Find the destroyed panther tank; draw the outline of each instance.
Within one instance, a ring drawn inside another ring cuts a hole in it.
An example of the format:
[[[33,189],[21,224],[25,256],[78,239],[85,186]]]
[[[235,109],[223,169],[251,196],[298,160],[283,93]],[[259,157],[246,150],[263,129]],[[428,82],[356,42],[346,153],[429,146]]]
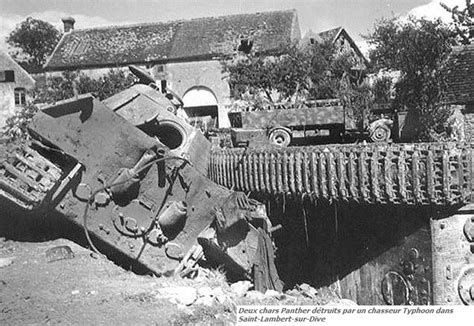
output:
[[[210,147],[208,140],[197,130],[175,115],[176,111],[175,98],[168,99],[151,85],[134,86],[103,102],[90,95],[83,95],[48,106],[37,113],[29,125],[30,141],[24,144],[3,146],[0,164],[0,197],[2,208],[19,207],[28,212],[57,212],[65,219],[82,227],[90,247],[97,252],[119,252],[132,262],[158,275],[196,275],[198,261],[206,259],[209,264],[225,266],[229,276],[239,279],[253,279],[253,273],[257,273],[256,287],[263,291],[269,288],[281,290],[282,286],[273,266],[273,248],[261,244],[270,241],[271,224],[262,205],[240,192],[234,192],[216,184],[206,177]],[[265,266],[261,264],[261,255],[271,258]],[[135,70],[139,77],[147,76],[141,71]]]
[[[257,289],[281,289],[281,283],[275,271],[270,233],[275,229],[267,216],[282,201],[284,214],[293,214],[323,231],[320,251],[331,250],[333,258],[351,259],[354,250],[344,257],[341,248],[352,245],[351,239],[362,229],[375,225],[382,231],[377,236],[380,240],[392,239],[383,248],[364,260],[364,266],[343,261],[340,275],[330,268],[327,273],[338,282],[342,295],[363,304],[474,304],[474,217],[472,206],[473,146],[467,143],[397,144],[334,144],[293,148],[266,146],[242,149],[213,149],[203,135],[179,117],[179,99],[171,94],[159,94],[148,74],[132,68],[145,85],[136,85],[102,102],[89,94],[51,105],[37,114],[29,126],[31,141],[17,146],[0,146],[0,202],[3,207],[18,207],[29,212],[57,212],[65,219],[82,227],[92,249],[103,252],[119,252],[158,275],[193,275],[200,259],[226,266],[229,273],[239,278],[253,279]],[[403,220],[399,216],[388,223],[381,218],[363,217],[369,224],[360,224],[353,212],[374,210],[386,216],[389,210],[396,216],[404,207],[415,212],[417,207],[428,207],[433,211],[429,219],[412,225],[398,237],[390,237]],[[324,222],[326,214],[335,216],[335,237],[327,238],[331,225]],[[365,249],[373,241],[367,233],[363,239],[362,257],[368,253]],[[356,203],[346,210],[333,203]],[[303,250],[301,246],[289,255],[289,261]],[[287,211],[285,202],[300,203]],[[352,288],[365,286],[364,293]],[[369,291],[375,295],[366,301]],[[284,234],[292,239],[291,230]],[[358,280],[353,276],[361,269]],[[444,215],[434,214],[443,209]],[[306,242],[311,235],[306,232]]]

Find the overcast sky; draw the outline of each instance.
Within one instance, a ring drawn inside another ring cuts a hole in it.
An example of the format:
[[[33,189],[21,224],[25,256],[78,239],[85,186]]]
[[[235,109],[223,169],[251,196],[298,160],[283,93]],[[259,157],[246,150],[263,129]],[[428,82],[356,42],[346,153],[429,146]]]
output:
[[[343,25],[364,51],[365,45],[361,36],[367,34],[378,19],[404,16],[411,14],[433,18],[441,15],[445,18],[450,17],[439,5],[440,1],[452,6],[459,4],[463,8],[466,0],[4,0],[0,0],[0,49],[6,49],[4,39],[16,25],[29,16],[47,21],[62,29],[61,17],[70,16],[76,18],[76,28],[83,28],[99,26],[147,22],[153,22],[202,17],[276,10],[293,9],[297,10],[301,29],[303,34],[310,29],[317,32]]]

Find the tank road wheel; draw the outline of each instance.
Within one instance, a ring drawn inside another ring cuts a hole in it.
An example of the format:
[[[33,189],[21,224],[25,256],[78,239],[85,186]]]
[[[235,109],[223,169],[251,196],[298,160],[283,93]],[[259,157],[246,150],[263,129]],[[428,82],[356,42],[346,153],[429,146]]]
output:
[[[392,120],[384,119],[379,119],[381,120],[374,121],[369,127],[369,132],[370,140],[374,142],[387,142],[390,140],[391,136],[391,130],[390,126],[392,122],[390,121]]]
[[[286,147],[290,144],[291,140],[291,136],[290,132],[282,128],[279,128],[272,130],[269,135],[269,139],[270,143],[281,147]]]

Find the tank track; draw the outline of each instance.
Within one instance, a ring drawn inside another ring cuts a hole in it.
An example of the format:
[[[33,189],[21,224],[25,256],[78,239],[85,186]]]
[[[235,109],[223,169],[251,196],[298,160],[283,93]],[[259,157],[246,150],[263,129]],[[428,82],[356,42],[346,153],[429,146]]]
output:
[[[240,191],[276,195],[308,195],[315,199],[350,201],[373,204],[444,205],[458,205],[470,202],[472,191],[472,154],[473,144],[461,143],[438,143],[392,144],[354,144],[280,148],[268,147],[239,149],[235,148],[223,149],[214,149],[211,156],[209,171],[210,178],[218,184]]]
[[[0,198],[4,198],[16,205],[28,210],[31,210],[40,206],[51,193],[59,181],[62,175],[61,169],[43,156],[30,145],[24,144],[12,146],[2,145],[0,159]]]

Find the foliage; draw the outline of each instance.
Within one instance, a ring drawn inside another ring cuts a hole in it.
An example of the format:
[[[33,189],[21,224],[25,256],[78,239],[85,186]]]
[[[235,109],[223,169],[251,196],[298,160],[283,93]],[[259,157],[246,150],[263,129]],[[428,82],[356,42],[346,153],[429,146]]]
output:
[[[12,57],[24,67],[27,71],[31,72],[40,71],[48,56],[51,54],[61,37],[61,32],[57,30],[54,26],[47,22],[29,17],[14,29],[6,39],[6,43],[17,49],[10,53]]]
[[[457,6],[450,8],[446,4],[442,3],[439,4],[446,10],[451,13],[455,30],[459,39],[461,44],[470,44],[472,39],[474,39],[474,3],[471,3],[471,0],[466,0],[466,6],[463,10],[459,10]]]
[[[111,69],[108,73],[103,76],[96,79],[90,77],[81,72],[73,71],[69,71],[63,72],[61,76],[56,76],[48,77],[45,84],[35,89],[32,95],[34,103],[49,103],[73,97],[76,93],[81,94],[90,93],[102,100],[115,94],[133,85],[135,78],[130,74],[126,73],[122,70],[115,70]]]
[[[224,70],[229,74],[229,84],[231,88],[231,94],[233,98],[238,99],[244,98],[246,94],[257,96],[263,93],[268,102],[274,102],[272,93],[276,91],[280,93],[283,98],[290,97],[296,93],[304,91],[307,87],[306,83],[308,75],[308,69],[307,69],[309,57],[306,53],[298,50],[296,46],[291,46],[284,49],[282,55],[278,56],[268,56],[251,54],[245,55],[238,55],[230,61],[226,60],[222,62]]]
[[[352,118],[356,124],[359,130],[363,130],[368,124],[370,118],[370,108],[372,107],[373,101],[372,88],[366,82],[358,83],[352,83],[347,81],[342,83],[337,90],[337,96],[348,109],[346,111],[350,118]]]
[[[233,98],[242,99],[249,94],[253,96],[264,94],[269,102],[274,102],[274,95],[276,91],[282,100],[287,100],[292,97],[298,96],[309,97],[317,99],[333,98],[336,94],[337,85],[345,75],[351,71],[352,64],[347,55],[336,55],[332,42],[327,42],[302,49],[295,45],[284,48],[279,56],[270,56],[255,54],[243,55],[239,54],[232,60],[223,61],[224,71],[228,73]]]
[[[337,53],[334,44],[329,42],[315,44],[311,47],[301,48],[295,45],[284,48],[280,54],[276,56],[261,55],[252,53],[248,55],[239,54],[231,60],[222,61],[224,72],[228,73],[228,78],[231,89],[231,96],[236,100],[251,103],[251,109],[258,109],[262,107],[275,104],[275,102],[295,104],[311,99],[322,99],[341,98],[346,105],[355,106],[355,117],[359,119],[363,116],[361,111],[367,108],[366,102],[371,98],[362,82],[364,74],[352,69],[353,65],[352,59],[349,53]],[[364,106],[358,106],[363,102]]]
[[[107,74],[97,79],[94,79],[80,72],[63,72],[61,76],[48,77],[44,85],[36,88],[31,93],[32,102],[23,107],[13,116],[7,119],[4,129],[5,136],[12,140],[19,139],[25,139],[27,136],[27,126],[38,109],[36,105],[46,103],[52,103],[61,100],[71,98],[78,94],[90,93],[102,100],[115,94],[133,85],[135,79],[132,74],[127,74],[122,70],[110,70]]]
[[[386,104],[387,104],[391,101],[392,97],[391,95],[392,91],[392,80],[393,79],[388,76],[383,76],[377,79],[376,79],[372,88],[375,103]]]
[[[19,140],[20,142],[28,138],[27,130],[27,126],[35,114],[38,110],[37,106],[30,103],[20,108],[20,110],[16,114],[12,116],[7,119],[2,131],[0,131],[1,135],[3,130],[3,136],[11,141]]]
[[[446,130],[444,124],[449,113],[443,106],[439,105],[444,86],[442,76],[441,65],[449,53],[454,40],[452,31],[439,20],[432,21],[410,17],[406,23],[395,19],[379,21],[376,25],[373,33],[367,37],[368,41],[374,48],[370,53],[371,61],[375,69],[386,69],[397,70],[401,72],[401,77],[395,85],[395,106],[401,109],[413,110],[420,119],[417,139],[421,141],[428,141],[439,140]]]

